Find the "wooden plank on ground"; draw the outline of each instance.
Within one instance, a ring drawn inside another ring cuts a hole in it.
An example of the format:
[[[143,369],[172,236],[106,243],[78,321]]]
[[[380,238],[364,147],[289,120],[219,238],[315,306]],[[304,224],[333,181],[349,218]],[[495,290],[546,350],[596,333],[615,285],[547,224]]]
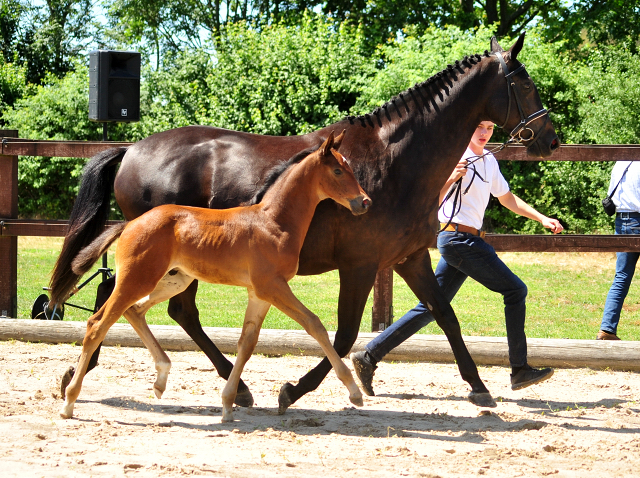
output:
[[[554,339],[535,339],[527,339],[529,363],[534,366],[550,366],[560,368],[586,367],[600,369],[640,371],[640,342]],[[86,322],[77,322],[0,319],[0,340],[15,340],[35,342],[81,344],[86,330]],[[324,356],[316,341],[303,331],[263,329],[255,352],[268,355],[282,355],[286,354]],[[385,360],[420,361],[454,363],[454,358],[446,337],[416,334],[387,356]],[[508,352],[506,338],[482,337],[463,337],[471,354],[478,365],[508,365]],[[154,335],[165,350],[200,350],[179,326],[150,326]],[[205,331],[223,353],[231,354],[235,353],[241,329],[205,327]],[[115,324],[107,334],[104,344],[133,347],[143,347],[142,343],[129,324]],[[352,351],[360,350],[378,334],[361,332]],[[329,332],[332,340],[336,334]]]

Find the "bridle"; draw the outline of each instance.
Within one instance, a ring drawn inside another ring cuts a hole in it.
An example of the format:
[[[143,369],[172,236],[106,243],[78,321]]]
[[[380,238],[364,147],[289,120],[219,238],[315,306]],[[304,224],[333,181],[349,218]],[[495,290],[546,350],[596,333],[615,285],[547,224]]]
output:
[[[516,85],[514,80],[514,76],[521,71],[525,70],[525,65],[521,63],[516,69],[510,72],[505,60],[500,52],[494,52],[494,54],[499,61],[503,71],[507,84],[507,90],[509,102],[505,121],[499,128],[504,129],[509,119],[512,106],[512,98],[514,98],[520,115],[520,121],[516,127],[511,131],[509,140],[505,143],[521,143],[525,141],[530,142],[527,146],[538,140],[538,135],[528,126],[534,121],[546,116],[545,122],[538,132],[542,129],[548,120],[548,110],[544,108],[528,116],[524,114],[521,102]],[[529,137],[522,137],[522,133],[528,131]]]
[[[527,147],[535,143],[540,137],[528,126],[533,122],[546,116],[544,123],[536,133],[540,132],[549,119],[548,110],[544,108],[528,116],[525,116],[514,78],[517,73],[525,71],[525,66],[522,62],[515,70],[510,71],[501,53],[496,51],[494,54],[499,61],[503,71],[507,83],[508,105],[505,121],[500,127],[501,129],[505,128],[510,116],[512,107],[512,99],[515,98],[515,102],[520,116],[520,121],[511,132],[508,139],[496,148],[481,155],[473,156],[467,159],[467,168],[478,160],[483,159],[486,155],[496,153],[500,151],[510,144],[520,144],[527,141]],[[477,175],[483,182],[486,182],[473,167],[473,177],[464,192],[462,190],[462,178],[458,179],[440,204],[438,210],[454,195],[452,214],[445,226],[440,229],[437,233],[438,234],[451,224],[452,218],[459,212],[461,205],[461,195],[467,193]],[[528,132],[529,137],[522,137],[523,132]],[[456,205],[458,209],[456,212]]]

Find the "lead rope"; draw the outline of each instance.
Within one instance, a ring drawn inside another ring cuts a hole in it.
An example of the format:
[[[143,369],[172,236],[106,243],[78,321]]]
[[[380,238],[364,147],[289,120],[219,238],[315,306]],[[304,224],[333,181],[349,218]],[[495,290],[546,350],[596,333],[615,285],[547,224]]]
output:
[[[452,219],[460,212],[462,199],[462,195],[466,195],[470,188],[476,176],[478,176],[483,182],[487,182],[477,171],[474,165],[473,169],[473,175],[467,187],[462,192],[462,177],[457,180],[452,186],[438,208],[439,211],[447,201],[453,196],[454,196],[451,216],[447,216],[443,210],[443,214],[448,218],[448,222],[436,232],[436,235],[443,231],[452,223]],[[470,157],[465,168],[467,169],[476,162],[490,154],[498,153],[509,144],[518,142],[515,138],[511,137],[506,141],[496,148],[481,155],[477,155]]]

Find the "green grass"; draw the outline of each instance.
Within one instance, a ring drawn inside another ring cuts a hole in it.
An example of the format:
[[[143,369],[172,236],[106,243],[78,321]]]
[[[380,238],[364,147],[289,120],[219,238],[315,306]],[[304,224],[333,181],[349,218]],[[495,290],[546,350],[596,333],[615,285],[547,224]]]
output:
[[[614,254],[577,253],[514,253],[502,255],[503,259],[528,286],[527,315],[526,330],[528,337],[550,338],[593,339],[599,327],[604,301],[614,273],[615,259]],[[50,272],[60,250],[61,239],[20,237],[19,241],[18,274],[18,317],[30,319],[32,303],[48,283]],[[506,336],[501,296],[491,292],[472,280],[467,280],[452,304],[459,318],[464,335],[485,336]],[[236,287],[200,284],[197,300],[204,326],[241,327],[246,305],[246,290]],[[295,277],[291,282],[292,289],[302,302],[319,315],[328,330],[337,330],[337,300],[339,287],[337,270],[317,276]],[[640,340],[640,292],[635,281],[626,300],[618,333],[623,340]],[[394,274],[394,313],[397,318],[416,304],[416,298],[400,278]],[[272,307],[263,327],[275,329],[301,329],[299,325]],[[69,301],[92,308],[98,280],[94,280]],[[175,324],[166,313],[166,304],[159,304],[149,311],[147,318],[151,324]],[[67,307],[65,311],[65,320],[85,321],[89,316],[87,312]],[[360,331],[371,331],[372,293],[364,312]],[[420,332],[429,334],[443,334],[438,326],[433,322]],[[434,267],[438,257],[437,251],[433,251]],[[112,251],[108,263],[113,266]]]

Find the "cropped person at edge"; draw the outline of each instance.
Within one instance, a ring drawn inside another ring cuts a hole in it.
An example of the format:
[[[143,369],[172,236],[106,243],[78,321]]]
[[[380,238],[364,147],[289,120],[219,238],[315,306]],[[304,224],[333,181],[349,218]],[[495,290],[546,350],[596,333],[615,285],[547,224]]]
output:
[[[616,188],[611,198],[616,206],[615,229],[615,234],[640,234],[640,164],[634,161],[626,162],[616,162],[612,171],[608,194],[611,195],[612,191]],[[605,302],[604,311],[600,329],[596,336],[596,340],[620,340],[617,334],[617,329],[623,304],[629,290],[635,271],[636,265],[640,256],[640,252],[617,252],[616,272]]]
[[[545,216],[513,194],[501,173],[496,158],[484,148],[493,133],[494,126],[492,122],[484,121],[477,126],[467,149],[441,191],[440,198],[441,203],[452,186],[459,178],[463,178],[461,188],[463,193],[455,212],[453,196],[443,204],[438,213],[441,226],[446,228],[438,235],[437,243],[441,258],[436,268],[435,275],[447,299],[452,300],[466,279],[470,277],[491,290],[504,296],[506,328],[510,363],[512,368],[511,385],[513,390],[518,390],[548,379],[554,374],[550,367],[539,370],[528,365],[525,325],[527,286],[507,266],[497,255],[493,247],[483,240],[484,234],[481,229],[490,194],[498,198],[501,204],[515,213],[540,222],[554,233],[559,233],[564,229],[559,221]],[[388,353],[433,320],[433,316],[421,302],[365,346],[365,351],[350,354],[355,370],[366,394],[373,396],[372,379],[378,363]]]

